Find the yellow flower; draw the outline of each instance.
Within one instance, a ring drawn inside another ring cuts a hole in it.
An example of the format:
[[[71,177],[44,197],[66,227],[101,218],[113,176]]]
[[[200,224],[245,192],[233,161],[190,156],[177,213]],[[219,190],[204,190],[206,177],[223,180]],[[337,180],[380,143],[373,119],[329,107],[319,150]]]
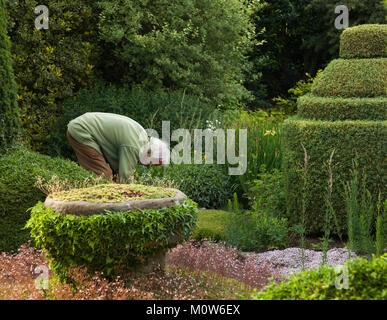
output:
[[[269,135],[275,136],[276,134],[275,130],[267,130],[264,135],[264,136]]]

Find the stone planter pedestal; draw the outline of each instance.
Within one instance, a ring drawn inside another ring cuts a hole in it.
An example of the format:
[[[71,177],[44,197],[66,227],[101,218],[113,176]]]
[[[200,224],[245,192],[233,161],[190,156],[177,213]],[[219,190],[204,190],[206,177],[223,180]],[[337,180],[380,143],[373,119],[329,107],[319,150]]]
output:
[[[88,216],[96,214],[104,214],[106,209],[113,212],[120,212],[139,209],[163,209],[172,207],[181,203],[187,199],[187,195],[176,189],[168,188],[176,193],[174,197],[154,199],[134,200],[130,200],[125,202],[111,203],[99,203],[83,201],[68,201],[54,200],[53,198],[47,197],[44,204],[45,208],[49,207],[62,214],[71,214],[81,216]],[[165,266],[165,250],[160,250],[152,257],[150,257],[148,262],[146,265],[142,265],[135,268],[135,272],[140,273],[145,273],[152,272],[159,265],[163,270]],[[169,241],[169,246],[172,247],[178,243],[178,236],[173,236]]]

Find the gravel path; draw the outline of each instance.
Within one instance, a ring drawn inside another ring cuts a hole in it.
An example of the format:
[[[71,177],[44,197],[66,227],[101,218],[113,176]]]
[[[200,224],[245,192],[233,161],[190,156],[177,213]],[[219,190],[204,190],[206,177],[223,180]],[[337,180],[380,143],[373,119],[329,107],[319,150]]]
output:
[[[274,250],[256,254],[257,262],[267,262],[272,267],[277,269],[281,275],[287,275],[292,272],[297,272],[301,271],[301,248],[288,248],[283,250]],[[333,248],[327,251],[327,264],[334,266],[345,264],[348,259],[348,252],[347,248]],[[307,249],[304,251],[305,257],[305,269],[312,269],[320,266],[322,262],[322,252]],[[355,253],[351,252],[351,257],[352,259],[356,257]]]

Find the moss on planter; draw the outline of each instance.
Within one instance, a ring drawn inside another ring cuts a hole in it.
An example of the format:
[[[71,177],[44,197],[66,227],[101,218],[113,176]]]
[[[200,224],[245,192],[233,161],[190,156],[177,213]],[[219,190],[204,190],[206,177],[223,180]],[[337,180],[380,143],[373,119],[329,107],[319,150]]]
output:
[[[174,197],[177,193],[172,190],[164,189],[164,188],[134,184],[104,184],[86,188],[72,189],[72,190],[56,192],[49,195],[49,197],[55,200],[68,201],[84,201],[96,203],[116,203],[125,202],[131,200],[137,200],[154,199]]]

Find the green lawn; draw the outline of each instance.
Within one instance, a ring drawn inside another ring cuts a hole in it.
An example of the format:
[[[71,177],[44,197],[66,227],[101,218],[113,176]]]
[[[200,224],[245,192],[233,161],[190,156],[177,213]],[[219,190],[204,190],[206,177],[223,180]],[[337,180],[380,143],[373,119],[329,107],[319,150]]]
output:
[[[198,221],[198,226],[194,231],[192,236],[195,240],[210,239],[214,241],[220,241],[224,240],[224,234],[227,223],[227,219],[230,214],[231,213],[226,211],[220,210],[199,210]]]

